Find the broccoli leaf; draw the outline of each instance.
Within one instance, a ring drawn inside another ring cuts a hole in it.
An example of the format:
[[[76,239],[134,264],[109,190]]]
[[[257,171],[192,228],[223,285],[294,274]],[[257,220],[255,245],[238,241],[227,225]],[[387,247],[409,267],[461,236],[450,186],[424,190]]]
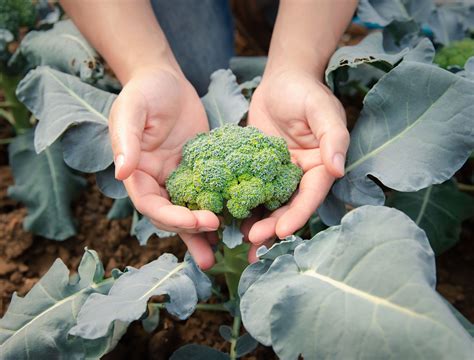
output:
[[[414,20],[419,23],[424,23],[428,18],[433,8],[433,4],[432,0],[360,0],[358,5],[357,14],[363,22],[374,23],[381,26],[385,26],[394,20],[403,21]]]
[[[96,79],[102,77],[104,70],[102,65],[99,61],[99,56],[82,35],[71,20],[64,20],[56,23],[52,29],[45,31],[30,31],[21,42],[16,54],[12,58],[10,66],[14,66],[13,62],[19,60],[20,55],[26,59],[29,67],[32,68],[39,66],[46,65],[56,69],[62,72],[77,76],[82,80],[86,82],[92,82]]]
[[[344,203],[338,199],[330,192],[326,197],[322,204],[321,204],[317,210],[317,213],[321,219],[324,224],[330,226],[338,225],[343,217],[347,213]]]
[[[188,344],[176,350],[170,358],[170,360],[187,360],[191,359],[196,360],[230,360],[230,356],[218,350],[206,346],[194,344]]]
[[[452,41],[463,39],[466,35],[466,27],[464,23],[465,18],[463,14],[456,10],[456,8],[451,6],[442,6],[433,10],[428,20],[428,24],[433,32],[435,42],[445,45],[449,44]]]
[[[124,185],[122,181],[115,179],[115,166],[113,162],[112,164],[107,167],[107,168],[96,173],[96,182],[99,189],[102,193],[108,197],[115,199],[120,199],[127,198],[128,194]]]
[[[444,300],[435,290],[436,281],[434,256],[424,232],[405,215],[397,210],[384,207],[363,206],[347,214],[342,221],[341,225],[322,232],[297,247],[292,255],[282,255],[273,262],[268,271],[247,289],[241,300],[241,311],[244,326],[254,338],[266,345],[271,345],[279,357],[285,359],[296,359],[300,354],[306,359],[332,358],[337,359],[354,358],[354,350],[361,359],[367,354],[376,359],[391,358],[410,359],[423,357],[440,359],[449,354],[453,358],[460,359],[469,358],[474,351],[474,344],[470,336],[445,304]]]
[[[243,334],[245,335],[240,336],[237,340],[235,349],[237,358],[239,358],[246,355],[250,353],[256,349],[258,345],[258,342],[248,333]]]
[[[232,249],[242,244],[243,240],[243,235],[240,229],[241,222],[236,219],[232,219],[232,222],[229,224],[224,226],[224,228],[222,236],[222,240],[226,246]]]
[[[420,227],[425,231],[432,247],[435,253],[439,255],[453,246],[459,241],[462,221],[474,216],[474,201],[472,197],[459,191],[455,183],[451,181],[438,185],[434,185],[422,190],[411,193],[395,193],[388,198],[387,205],[399,209],[405,213]]]
[[[267,56],[238,56],[230,59],[229,67],[236,76],[239,82],[243,82],[250,81],[256,77],[262,76],[267,62]]]
[[[365,97],[362,112],[351,134],[351,143],[348,151],[345,176],[336,182],[332,192],[341,200],[356,206],[367,204],[378,205],[384,203],[384,192],[369,176],[373,176],[385,185],[398,191],[411,192],[446,181],[464,164],[474,147],[474,119],[471,115],[474,101],[474,82],[468,80],[432,65],[405,61],[381,78]]]
[[[73,135],[67,137],[64,146],[64,150],[67,155],[65,159],[70,166],[80,171],[89,172],[95,172],[106,169],[113,163],[113,156],[110,141],[107,130],[107,119],[112,103],[117,96],[83,83],[76,77],[45,67],[39,67],[29,72],[19,84],[17,90],[17,96],[40,121],[35,131],[35,148],[38,153],[44,150],[53,143],[71,127],[75,126],[73,134],[79,141],[73,141]],[[81,124],[91,124],[95,124],[82,128]],[[92,162],[91,155],[95,156]],[[97,134],[92,133],[97,130]],[[68,148],[69,144],[73,148]],[[78,145],[78,149],[73,145]]]
[[[111,280],[103,280],[104,271],[96,253],[92,250],[86,250],[78,269],[78,276],[69,277],[69,271],[61,260],[57,259],[49,270],[24,298],[18,297],[15,292],[9,308],[0,322],[0,351],[2,359],[8,360],[37,358],[54,359],[65,358],[70,359],[99,358],[113,348],[126,329],[118,323],[100,339],[92,341],[68,337],[65,333],[76,324],[75,316],[88,297],[95,293],[107,294],[111,285]]]
[[[12,168],[15,184],[8,189],[9,196],[25,204],[28,209],[28,215],[24,220],[24,226],[26,230],[50,239],[59,240],[64,240],[76,234],[75,225],[70,207],[72,202],[86,185],[85,179],[73,173],[64,162],[60,144],[55,143],[40,154],[36,154],[33,143],[33,130],[16,137],[9,147],[9,161]]]
[[[388,52],[384,47],[384,35],[378,31],[369,35],[357,45],[341,47],[333,54],[325,71],[326,82],[333,90],[335,85],[335,72],[341,68],[347,70],[351,68],[356,68],[364,64],[370,64],[385,69],[386,71],[390,70],[403,59],[428,63],[432,62],[434,55],[434,49],[431,41],[427,39],[423,39],[410,47],[406,47],[402,49],[397,49],[397,52]],[[344,77],[344,73],[338,77]]]
[[[176,257],[170,254],[164,254],[156,260],[137,269],[131,267],[117,279],[107,295],[101,294],[92,294],[83,306],[77,317],[77,325],[70,330],[69,334],[89,339],[97,339],[106,335],[115,321],[128,324],[141,318],[147,309],[147,301],[153,296],[167,294],[169,299],[165,306],[169,312],[181,319],[185,319],[191,315],[202,291],[198,291],[195,284],[201,284],[202,277],[196,276],[195,269],[185,270],[194,265],[188,261],[179,264]],[[210,293],[210,281],[204,285],[209,287]],[[97,316],[98,312],[101,316]]]
[[[222,126],[229,123],[235,124],[239,123],[248,110],[249,104],[242,94],[234,74],[229,70],[216,70],[211,76],[211,81],[209,87],[208,93],[201,99],[205,107],[211,129]]]
[[[474,324],[473,324],[451,304],[446,300],[445,301],[445,302],[452,312],[453,314],[472,337],[474,337]]]
[[[284,240],[274,244],[269,249],[262,245],[257,251],[257,256],[259,257],[260,261],[253,263],[246,267],[241,276],[238,287],[238,293],[241,298],[247,290],[258,278],[265,273],[276,258],[282,255],[293,254],[295,248],[303,242],[303,239],[293,235]]]
[[[147,217],[143,217],[132,225],[131,234],[136,236],[141,246],[145,246],[152,235],[156,235],[160,238],[164,238],[171,237],[176,235],[176,233],[166,231],[159,229],[151,223]]]
[[[134,208],[130,198],[126,197],[121,199],[116,199],[107,214],[107,219],[111,220],[115,220],[127,218],[127,217],[132,215],[134,211]]]

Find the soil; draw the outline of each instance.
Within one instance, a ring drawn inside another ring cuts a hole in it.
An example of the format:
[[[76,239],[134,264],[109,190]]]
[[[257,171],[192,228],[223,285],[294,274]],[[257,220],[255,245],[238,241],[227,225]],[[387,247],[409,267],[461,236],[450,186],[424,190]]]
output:
[[[152,238],[145,247],[140,246],[135,238],[129,235],[131,219],[117,220],[107,220],[106,215],[112,204],[112,200],[104,197],[98,190],[92,177],[88,178],[89,186],[74,206],[74,212],[78,226],[78,232],[76,236],[65,241],[57,242],[35,236],[23,230],[22,223],[26,215],[26,209],[20,204],[8,198],[7,189],[13,182],[8,161],[6,145],[0,145],[0,317],[6,312],[11,296],[15,290],[21,296],[25,295],[52,264],[55,259],[59,258],[73,271],[77,268],[85,247],[96,250],[99,254],[108,275],[113,268],[123,268],[128,265],[139,267],[155,259],[165,252],[173,253],[182,259],[186,248],[178,238],[161,239]],[[219,325],[231,324],[231,317],[224,313],[198,311],[186,321],[179,321],[162,312],[159,327],[150,334],[145,332],[139,322],[132,323],[128,331],[116,348],[104,359],[168,359],[172,352],[184,344],[196,343],[211,346],[220,350],[228,350],[228,346],[218,333]],[[474,242],[474,219],[464,223],[460,243],[437,259],[438,283],[437,289],[444,296],[471,321],[474,322]],[[237,36],[237,50],[239,54],[252,55],[263,55],[268,48],[269,37],[265,33],[256,39],[249,38],[248,33],[238,31]],[[354,26],[343,39],[343,43],[354,43],[366,35],[365,30]],[[271,349],[260,346],[257,351],[244,359],[277,359]],[[359,111],[355,104],[345,103],[349,125],[356,119]],[[12,137],[11,128],[0,118],[0,139]],[[466,182],[472,181],[472,164],[459,173],[459,177]],[[252,28],[248,23],[238,23],[237,28]]]

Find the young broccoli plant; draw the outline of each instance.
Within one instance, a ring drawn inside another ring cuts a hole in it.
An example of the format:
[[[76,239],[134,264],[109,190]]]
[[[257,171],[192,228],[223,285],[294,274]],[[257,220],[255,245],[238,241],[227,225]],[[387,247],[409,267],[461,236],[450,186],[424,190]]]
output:
[[[469,58],[474,56],[474,39],[466,38],[465,39],[453,42],[449,45],[440,49],[435,56],[434,61],[436,63],[441,67],[446,69],[457,68],[464,68],[466,63]]]
[[[182,161],[178,168],[171,175],[165,184],[173,203],[193,209],[209,210],[217,214],[221,214],[228,211],[231,216],[237,219],[243,219],[249,217],[254,208],[263,205],[269,210],[275,210],[288,201],[295,190],[302,176],[302,170],[296,165],[292,163],[286,142],[282,138],[267,136],[256,128],[250,127],[241,127],[237,125],[228,125],[215,129],[208,133],[204,133],[189,141],[184,147]]]

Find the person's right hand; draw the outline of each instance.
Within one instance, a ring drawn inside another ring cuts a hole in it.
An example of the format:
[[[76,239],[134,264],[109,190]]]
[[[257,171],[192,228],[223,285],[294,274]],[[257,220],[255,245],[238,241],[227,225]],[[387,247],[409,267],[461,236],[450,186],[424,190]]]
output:
[[[165,182],[170,173],[179,165],[183,145],[197,134],[209,131],[208,121],[202,104],[195,90],[183,75],[168,69],[152,68],[137,70],[126,84],[112,106],[109,123],[117,179],[123,180],[129,195],[137,210],[149,218],[154,225],[163,230],[177,232],[186,244],[197,264],[204,269],[210,268],[214,263],[214,257],[210,244],[214,242],[216,237],[215,231],[219,226],[219,220],[213,212],[202,210],[192,211],[184,207],[171,204],[165,188]]]

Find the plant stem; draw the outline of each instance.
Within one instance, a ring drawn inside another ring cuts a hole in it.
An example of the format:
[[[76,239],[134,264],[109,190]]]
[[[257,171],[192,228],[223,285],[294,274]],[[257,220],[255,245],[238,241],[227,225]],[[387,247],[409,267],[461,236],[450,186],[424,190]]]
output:
[[[236,348],[237,342],[238,339],[240,334],[241,320],[240,316],[235,316],[234,319],[232,329],[232,337],[230,343],[230,359],[232,360],[236,360],[237,358]]]
[[[14,139],[15,138],[7,138],[3,139],[0,139],[0,145],[10,144]]]
[[[226,312],[229,310],[223,305],[225,304],[197,304],[196,306],[196,310],[209,311],[219,311]],[[164,309],[166,305],[165,303],[153,303],[149,305],[160,309]]]
[[[469,192],[474,192],[474,185],[465,184],[461,183],[456,184],[458,185],[459,190]]]

